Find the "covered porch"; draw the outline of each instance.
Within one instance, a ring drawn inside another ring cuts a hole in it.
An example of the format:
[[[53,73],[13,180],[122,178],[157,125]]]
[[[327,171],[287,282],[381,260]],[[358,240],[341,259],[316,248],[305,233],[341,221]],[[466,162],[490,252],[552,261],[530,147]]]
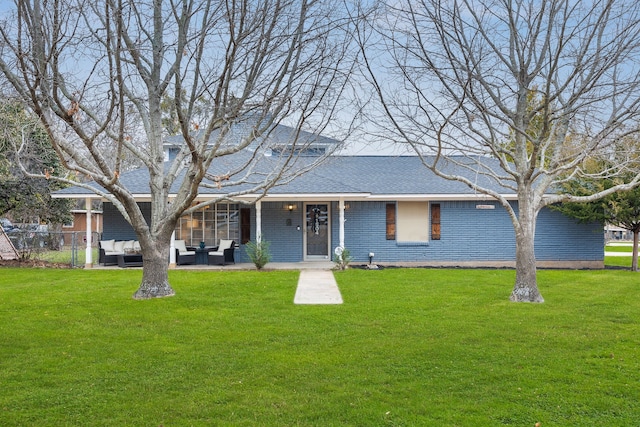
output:
[[[293,194],[272,196],[246,196],[234,203],[214,204],[193,213],[185,215],[180,219],[172,236],[169,262],[171,268],[176,267],[175,250],[175,240],[184,240],[188,246],[197,246],[203,241],[207,247],[214,246],[221,239],[232,239],[236,242],[237,264],[224,266],[225,269],[235,268],[242,269],[249,267],[248,259],[244,254],[243,245],[249,241],[258,242],[265,240],[273,244],[273,268],[297,269],[304,268],[306,264],[318,266],[322,262],[331,263],[335,247],[345,247],[345,211],[348,207],[345,195],[308,195]],[[118,226],[110,227],[109,209],[105,209],[104,235],[108,235],[107,239],[133,239],[132,230],[121,234],[123,218],[117,219]],[[91,248],[98,242],[92,242],[91,232],[86,233],[85,268],[100,268]],[[88,231],[92,229],[91,207],[93,198],[88,196],[85,200],[85,219]],[[199,264],[193,266],[185,265],[180,268],[203,268],[208,266]],[[196,203],[206,202],[206,198],[197,198]],[[351,193],[349,200],[355,197]]]

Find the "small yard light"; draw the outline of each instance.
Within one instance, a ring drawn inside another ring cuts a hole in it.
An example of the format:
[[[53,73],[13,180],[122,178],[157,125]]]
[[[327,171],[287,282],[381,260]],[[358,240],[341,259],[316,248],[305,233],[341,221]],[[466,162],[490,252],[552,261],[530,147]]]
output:
[[[370,252],[369,255],[369,263],[371,266],[373,259],[373,258],[375,254],[372,252]]]

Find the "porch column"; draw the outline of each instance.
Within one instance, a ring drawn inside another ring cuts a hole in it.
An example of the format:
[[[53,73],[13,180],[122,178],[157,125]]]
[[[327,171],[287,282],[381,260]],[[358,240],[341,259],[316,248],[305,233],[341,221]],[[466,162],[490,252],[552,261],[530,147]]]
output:
[[[260,243],[261,241],[261,200],[257,200],[255,204],[256,210],[256,243]]]
[[[170,241],[169,268],[175,268],[176,266],[175,245],[175,229],[172,233]]]
[[[339,246],[343,248],[345,247],[344,238],[344,225],[345,221],[344,214],[345,207],[344,200],[345,199],[341,198],[339,200]]]
[[[86,242],[85,257],[85,268],[92,268],[93,264],[92,259],[92,222],[91,218],[92,210],[92,198],[85,198],[86,218],[86,233],[85,238]]]

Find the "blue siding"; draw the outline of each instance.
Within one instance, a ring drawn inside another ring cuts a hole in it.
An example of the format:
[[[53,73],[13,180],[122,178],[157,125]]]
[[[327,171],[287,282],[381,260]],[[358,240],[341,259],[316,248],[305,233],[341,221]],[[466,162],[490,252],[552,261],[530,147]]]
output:
[[[476,202],[432,201],[441,205],[441,240],[432,240],[427,243],[405,243],[386,239],[386,203],[396,203],[392,200],[371,202],[346,202],[349,208],[345,210],[345,245],[349,250],[355,263],[368,262],[368,253],[375,252],[374,262],[422,262],[515,261],[515,239],[513,227],[506,211],[496,201],[482,204],[494,204],[497,208],[485,210],[476,209]],[[538,216],[536,239],[536,258],[541,261],[602,261],[604,254],[604,230],[598,223],[580,224],[555,211],[545,209]],[[302,202],[294,203],[294,210],[290,212],[285,202],[262,202],[262,238],[270,243],[272,262],[298,262],[303,260],[304,209]],[[111,203],[104,203],[104,239],[136,239],[132,229]],[[339,244],[339,214],[337,201],[330,204],[331,218],[331,251]],[[251,206],[251,240],[255,241],[256,210]],[[236,262],[249,262],[242,244],[236,254]],[[146,217],[150,216],[150,203],[140,203]]]
[[[556,211],[545,209],[538,216],[537,230],[535,243],[536,247],[536,257],[540,260],[555,260],[570,261],[575,260],[600,261],[604,260],[604,248],[605,242],[603,226],[598,223],[580,224]]]
[[[262,239],[270,243],[270,250],[273,262],[297,262],[303,260],[303,243],[304,215],[302,203],[293,203],[295,209],[291,212],[285,207],[290,203],[276,202],[262,202]],[[255,231],[255,222],[252,222],[252,231]],[[296,229],[300,226],[300,230]]]
[[[121,240],[137,240],[136,234],[131,226],[112,203],[106,202],[103,205],[103,216],[104,220],[102,238],[104,240],[112,239]],[[141,202],[139,205],[146,220],[149,222],[151,217],[151,204],[147,202]]]
[[[386,204],[394,201],[378,202],[348,202],[349,208],[345,212],[345,245],[349,250],[355,262],[367,262],[369,252],[375,252],[375,262],[482,261],[515,261],[515,236],[512,224],[506,211],[496,202],[482,203],[496,205],[495,209],[476,209],[476,202],[432,201],[441,205],[441,240],[432,240],[427,243],[405,243],[386,239]],[[597,261],[603,259],[604,236],[602,228],[598,223],[580,224],[557,212],[546,209],[539,214],[536,235],[536,257],[540,260],[570,260]],[[338,242],[338,221],[334,220],[333,241]],[[334,219],[339,218],[336,204],[332,210]]]

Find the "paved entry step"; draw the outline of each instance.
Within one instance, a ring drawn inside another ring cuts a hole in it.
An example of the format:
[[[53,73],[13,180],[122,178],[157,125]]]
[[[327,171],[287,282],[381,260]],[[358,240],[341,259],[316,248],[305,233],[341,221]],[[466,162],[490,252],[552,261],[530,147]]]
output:
[[[294,304],[342,304],[343,300],[336,282],[332,271],[328,270],[301,270],[294,300]]]

